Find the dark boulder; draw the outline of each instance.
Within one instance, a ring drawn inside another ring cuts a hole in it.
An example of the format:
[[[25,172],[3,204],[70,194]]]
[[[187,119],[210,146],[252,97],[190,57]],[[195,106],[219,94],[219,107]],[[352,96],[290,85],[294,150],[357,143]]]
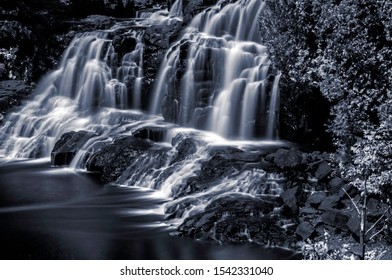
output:
[[[30,82],[39,80],[43,74],[54,67],[65,47],[63,36],[70,24],[66,21],[68,10],[61,0],[48,0],[42,1],[34,0],[22,1],[2,0],[0,10],[0,15],[2,15],[0,22],[0,61],[5,65],[6,71],[6,78],[22,80]]]
[[[272,155],[271,156],[275,165],[282,169],[291,168],[295,168],[299,167],[302,163],[303,158],[302,154],[299,150],[295,149],[289,149],[291,150],[284,149],[280,149]]]
[[[308,204],[312,207],[317,209],[321,203],[325,200],[327,196],[326,193],[322,192],[318,192],[309,196],[309,198],[307,200],[307,204]]]
[[[288,189],[282,193],[281,193],[280,197],[282,198],[284,206],[284,213],[289,216],[296,215],[297,215],[299,211],[299,207],[304,205],[303,201],[304,195],[303,191],[299,186]]]
[[[316,171],[315,176],[317,179],[322,180],[326,178],[333,170],[329,164],[325,161],[318,166],[318,167]]]
[[[306,240],[307,239],[312,235],[315,230],[314,226],[310,223],[305,221],[303,222],[301,222],[298,226],[295,233],[296,233],[296,235],[300,236],[302,240]]]
[[[110,143],[106,143],[88,159],[86,164],[87,170],[101,173],[101,179],[104,183],[113,182],[117,180],[133,161],[134,161],[142,154],[149,150],[153,146],[146,141],[132,137],[124,137],[126,138],[117,139]]]
[[[164,141],[166,133],[166,128],[154,127],[145,127],[138,130],[137,130],[133,133],[133,137],[141,139],[147,139],[156,142],[160,142]]]
[[[350,218],[350,216],[346,213],[340,210],[334,209],[328,209],[321,217],[321,219],[323,223],[331,226],[341,230],[346,230],[348,229],[347,224]]]
[[[133,37],[128,34],[129,35],[123,34],[119,35],[115,35],[115,36],[112,41],[112,44],[114,48],[119,55],[124,55],[122,54],[128,53],[134,50],[137,44],[137,42],[136,38]]]
[[[241,216],[245,217],[250,216],[259,216],[263,214],[267,214],[272,212],[274,208],[274,204],[268,201],[262,199],[251,197],[244,196],[233,194],[234,195],[227,196],[213,201],[206,207],[206,211],[220,209],[224,209],[227,211],[226,214],[237,216]]]
[[[215,240],[223,242],[234,242],[253,241],[262,244],[268,244],[281,245],[296,241],[293,237],[279,225],[279,220],[276,216],[268,214],[274,207],[268,202],[253,198],[238,196],[234,197],[223,198],[216,201],[207,206],[204,212],[195,215],[188,218],[179,226],[178,230],[181,235],[189,236],[195,238],[207,240]]]
[[[337,207],[340,206],[340,197],[337,195],[333,195],[325,198],[319,206],[318,209],[323,210],[329,210]]]
[[[94,133],[87,131],[80,131],[76,132],[72,131],[64,134],[61,137],[56,143],[51,153],[51,164],[56,166],[60,166],[69,165],[77,153],[89,139],[98,135]]]
[[[338,193],[339,193],[341,189],[344,184],[344,182],[341,178],[337,177],[335,177],[331,179],[328,186],[329,192],[333,194]]]
[[[197,152],[198,145],[197,144],[192,138],[187,138],[178,143],[179,144],[175,147],[178,152],[177,156],[175,160],[176,162],[179,161],[183,160],[190,155],[191,155]]]
[[[7,72],[6,65],[4,63],[0,63],[0,80],[2,80],[7,76]]]
[[[104,30],[113,27],[116,22],[115,18],[103,15],[97,15],[93,14],[86,17],[85,18],[72,21],[72,26],[70,27],[70,31],[67,35],[71,37],[74,37],[77,33],[94,31],[97,30]]]

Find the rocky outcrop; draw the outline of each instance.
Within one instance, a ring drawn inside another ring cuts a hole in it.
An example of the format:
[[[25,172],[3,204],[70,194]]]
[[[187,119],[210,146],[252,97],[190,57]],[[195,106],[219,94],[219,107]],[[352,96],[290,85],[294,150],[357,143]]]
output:
[[[27,97],[31,94],[33,88],[29,85],[25,84],[23,81],[17,80],[9,80],[5,81],[0,81],[0,114],[4,114],[15,107],[19,105],[22,100]]]
[[[358,238],[359,232],[359,219],[350,199],[359,204],[360,198],[356,189],[338,177],[333,177],[332,166],[329,154],[316,152],[307,153],[295,148],[289,149],[283,148],[276,150],[248,150],[224,145],[202,149],[207,144],[195,137],[178,134],[172,141],[172,147],[159,143],[166,132],[164,127],[146,127],[133,132],[134,136],[126,136],[115,139],[102,139],[94,145],[94,150],[87,150],[85,162],[88,171],[96,172],[103,183],[146,185],[151,188],[160,188],[167,178],[178,172],[177,166],[194,163],[191,159],[202,151],[209,153],[199,160],[199,167],[195,168],[193,175],[186,178],[168,193],[173,199],[166,207],[167,219],[183,217],[184,213],[188,213],[187,217],[178,228],[174,235],[189,236],[193,238],[226,242],[253,242],[261,244],[273,244],[298,249],[301,240],[321,240],[326,232],[340,236]],[[83,131],[67,133],[57,142],[52,154],[53,164],[67,164],[84,143],[95,135]],[[380,218],[388,207],[375,197],[368,197],[368,222],[375,222]],[[225,191],[226,184],[230,184],[243,175],[243,181],[237,180],[236,191]],[[246,187],[241,184],[246,181]],[[151,175],[155,178],[152,182]]]
[[[197,239],[212,240],[223,242],[240,242],[249,241],[261,244],[281,245],[286,244],[295,243],[296,239],[292,235],[291,230],[282,230],[278,217],[272,214],[274,207],[272,203],[259,199],[240,196],[242,195],[232,195],[215,201],[208,205],[203,212],[186,219],[178,229],[179,234],[189,236]]]
[[[176,40],[183,26],[181,21],[174,21],[169,24],[160,25],[153,25],[146,28],[144,38],[145,48],[143,53],[144,67],[144,86],[146,92],[151,92],[156,77],[160,66],[163,60],[167,50],[173,41],[174,42]]]
[[[132,137],[125,137],[127,138],[118,139],[108,143],[103,143],[102,147],[89,158],[86,165],[88,171],[99,172],[100,176],[102,182],[107,183],[116,181],[130,165],[140,157],[142,153],[147,153],[152,146],[152,145],[145,141]]]
[[[183,6],[184,22],[186,23],[190,23],[194,16],[202,11],[207,8],[214,5],[219,1],[217,0],[183,0]],[[225,1],[228,3],[231,1],[229,0]]]
[[[280,149],[275,153],[269,156],[272,158],[275,165],[282,169],[289,168],[298,168],[302,163],[303,157],[302,159],[303,154],[298,150],[293,148],[294,149],[287,150],[289,149]]]
[[[51,164],[57,166],[62,166],[69,165],[75,156],[80,150],[87,141],[93,137],[98,135],[92,132],[84,131],[80,131],[76,132],[72,131],[64,134],[61,137],[56,143],[51,153]]]

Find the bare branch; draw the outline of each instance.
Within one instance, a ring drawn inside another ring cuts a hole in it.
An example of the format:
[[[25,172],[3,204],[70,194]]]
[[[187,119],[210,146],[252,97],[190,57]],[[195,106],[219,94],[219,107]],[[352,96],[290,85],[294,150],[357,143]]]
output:
[[[365,235],[367,235],[371,230],[375,228],[375,227],[382,219],[389,210],[391,207],[390,205],[384,212],[380,218],[366,231]]]
[[[372,240],[372,239],[383,231],[384,231],[384,227],[381,229],[369,238],[369,241]]]
[[[357,212],[359,216],[361,215],[360,211],[357,206],[353,199],[343,187],[342,189],[347,195],[351,201]]]

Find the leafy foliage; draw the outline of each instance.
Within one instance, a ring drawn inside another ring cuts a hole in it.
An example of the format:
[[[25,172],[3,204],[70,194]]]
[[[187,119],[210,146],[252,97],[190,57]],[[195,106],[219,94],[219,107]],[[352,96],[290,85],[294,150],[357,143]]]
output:
[[[265,9],[260,19],[260,30],[264,41],[268,47],[276,67],[282,69],[283,74],[293,88],[312,89],[318,89],[331,103],[331,117],[329,129],[333,135],[333,142],[337,149],[337,160],[340,164],[342,175],[359,188],[363,188],[365,174],[368,179],[369,190],[373,192],[386,191],[392,184],[392,130],[392,91],[392,5],[391,1],[363,0],[283,0],[277,1],[267,0]]]

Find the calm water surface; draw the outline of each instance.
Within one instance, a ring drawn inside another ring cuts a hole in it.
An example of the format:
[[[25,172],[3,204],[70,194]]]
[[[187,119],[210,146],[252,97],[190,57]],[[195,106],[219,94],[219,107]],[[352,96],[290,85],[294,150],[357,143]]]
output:
[[[51,167],[48,159],[42,160],[9,161],[1,159],[0,167],[0,259],[287,259],[300,257],[292,252],[280,249],[266,249],[249,244],[245,245],[219,245],[215,243],[201,242],[186,238],[175,238],[168,235],[174,229],[166,223],[161,209],[166,200],[161,197],[159,192],[136,188],[124,188],[113,186],[102,186],[89,174],[59,168]]]

